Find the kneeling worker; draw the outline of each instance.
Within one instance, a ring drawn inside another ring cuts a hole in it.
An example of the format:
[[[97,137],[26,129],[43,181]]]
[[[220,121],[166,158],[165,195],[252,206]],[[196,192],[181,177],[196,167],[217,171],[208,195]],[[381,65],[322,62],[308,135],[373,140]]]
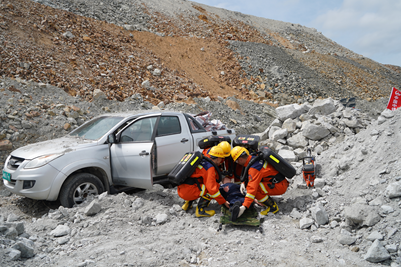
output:
[[[242,193],[246,193],[244,202],[240,208],[238,218],[242,215],[246,208],[249,208],[255,199],[267,207],[261,214],[266,216],[268,212],[277,213],[279,209],[275,201],[269,196],[276,195],[281,195],[285,193],[289,185],[289,183],[283,175],[279,180],[274,176],[277,176],[279,172],[270,164],[265,159],[252,164],[248,171],[248,183],[246,189],[244,182],[240,185]],[[232,149],[231,154],[233,161],[245,167],[246,167],[254,156],[250,155],[247,149],[241,146],[237,146]]]
[[[221,205],[225,204],[229,209],[229,204],[221,194],[219,190],[220,185],[218,173],[213,165],[204,159],[192,175],[184,181],[184,183],[178,186],[178,195],[187,202],[181,207],[186,211],[192,207],[192,202],[200,197],[196,211],[196,217],[210,217],[215,214],[215,210],[204,210],[209,204],[211,199],[214,199]],[[222,148],[215,146],[210,148],[205,157],[209,157],[217,166],[221,165],[225,158]]]

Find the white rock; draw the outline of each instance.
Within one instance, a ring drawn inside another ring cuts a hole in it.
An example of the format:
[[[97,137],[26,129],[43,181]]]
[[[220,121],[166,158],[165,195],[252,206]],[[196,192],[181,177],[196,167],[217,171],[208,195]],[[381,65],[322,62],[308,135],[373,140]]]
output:
[[[381,117],[382,116],[386,118],[390,118],[394,117],[394,114],[395,112],[388,109],[386,109],[381,113]]]
[[[312,224],[313,226],[314,220],[310,218],[302,218],[300,221],[300,229],[304,229],[309,228]]]
[[[101,206],[98,202],[98,200],[93,200],[89,205],[85,207],[84,212],[84,214],[88,216],[92,216],[95,215],[101,211]]]
[[[397,252],[398,248],[398,245],[394,244],[390,244],[392,245],[386,245],[385,247],[389,253],[393,253]]]
[[[160,76],[161,74],[161,70],[159,69],[154,69],[153,73],[151,73],[155,76]]]
[[[150,87],[150,81],[148,80],[146,80],[141,83],[141,87],[145,89],[149,89]]]
[[[377,239],[379,240],[383,240],[383,236],[380,232],[376,231],[375,231],[371,233],[367,236],[367,238],[366,239],[370,241],[373,241]]]
[[[289,216],[295,219],[300,219],[302,216],[302,214],[295,208],[293,208]]]
[[[387,186],[385,193],[389,198],[396,198],[401,197],[401,183],[399,182],[395,182]]]
[[[281,157],[290,162],[296,162],[298,159],[296,155],[295,155],[293,151],[284,149],[282,149],[278,151],[278,153]]]
[[[283,129],[287,129],[288,133],[293,133],[296,129],[296,123],[293,119],[290,118],[286,119],[283,123],[282,127]]]
[[[321,237],[316,236],[312,236],[310,239],[311,242],[314,243],[319,243],[323,242],[323,238]]]
[[[330,131],[326,128],[320,125],[310,124],[306,124],[308,125],[303,126],[302,130],[303,136],[311,140],[320,140],[324,138],[330,134]]]
[[[333,99],[332,98],[328,98],[326,99],[318,99],[314,102],[313,106],[308,112],[309,115],[317,114],[326,115],[331,114],[331,113],[336,111],[337,108],[336,107]]]
[[[380,213],[382,214],[386,214],[393,213],[394,211],[394,209],[390,206],[386,205],[382,205],[380,208]]]
[[[323,207],[319,206],[315,206],[310,209],[314,220],[320,225],[324,225],[328,223],[329,222],[329,218],[328,215]]]
[[[20,259],[21,255],[21,251],[18,250],[13,248],[10,248],[6,249],[6,252],[11,261],[15,261]]]
[[[55,237],[59,237],[63,236],[68,235],[70,234],[71,230],[68,226],[64,225],[58,225],[55,229],[50,232],[50,235]]]
[[[163,213],[164,214],[158,214],[156,217],[156,223],[158,224],[162,224],[166,222],[168,218],[168,215]]]
[[[387,250],[385,248],[380,242],[379,240],[375,240],[364,256],[364,259],[370,262],[375,263],[381,262],[387,260],[391,258],[391,256]]]
[[[356,238],[352,236],[342,234],[338,236],[338,239],[339,243],[343,244],[344,245],[350,245],[356,242]]]

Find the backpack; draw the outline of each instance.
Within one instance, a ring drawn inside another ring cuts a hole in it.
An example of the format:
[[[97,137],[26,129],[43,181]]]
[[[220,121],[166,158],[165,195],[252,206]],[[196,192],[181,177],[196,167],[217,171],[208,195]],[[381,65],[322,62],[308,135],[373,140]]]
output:
[[[259,141],[260,141],[260,137],[255,135],[239,135],[234,138],[232,146],[234,147],[236,146],[240,146],[246,148],[251,154],[255,153],[258,149]]]
[[[227,141],[230,145],[231,144],[231,140],[229,136],[217,136],[211,135],[199,141],[198,146],[202,149],[204,149],[212,147],[217,145],[221,142],[223,141]]]
[[[275,168],[278,172],[278,174],[274,176],[271,176],[274,180],[271,188],[274,188],[274,184],[282,181],[285,177],[291,179],[296,173],[296,169],[278,154],[273,151],[267,146],[261,146],[257,152],[257,156],[252,159],[242,173],[241,180],[243,182],[248,182],[248,171],[251,166],[256,162],[261,160],[265,160]]]
[[[184,183],[195,171],[199,164],[201,164],[202,160],[205,160],[212,164],[218,174],[218,178],[217,182],[219,183],[222,179],[222,175],[220,170],[214,162],[209,158],[203,156],[201,152],[197,151],[187,152],[182,158],[176,165],[168,175],[169,181],[175,184],[179,185]]]

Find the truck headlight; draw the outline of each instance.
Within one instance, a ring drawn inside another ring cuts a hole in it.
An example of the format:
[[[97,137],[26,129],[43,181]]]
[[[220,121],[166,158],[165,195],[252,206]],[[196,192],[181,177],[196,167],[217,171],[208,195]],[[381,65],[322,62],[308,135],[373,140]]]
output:
[[[27,169],[37,168],[43,166],[57,158],[63,155],[62,153],[60,154],[53,154],[41,156],[33,159],[29,162],[28,163],[24,168]]]

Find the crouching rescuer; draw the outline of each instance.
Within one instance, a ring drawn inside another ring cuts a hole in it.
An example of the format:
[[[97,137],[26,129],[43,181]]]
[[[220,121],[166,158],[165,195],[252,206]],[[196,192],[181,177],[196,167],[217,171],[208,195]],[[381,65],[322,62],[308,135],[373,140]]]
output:
[[[196,167],[194,172],[181,183],[178,185],[178,193],[179,197],[185,200],[185,204],[181,208],[186,211],[192,208],[193,202],[199,198],[196,210],[196,217],[210,217],[215,214],[215,210],[206,210],[206,209],[210,203],[211,199],[214,199],[221,205],[225,204],[229,209],[229,204],[221,194],[219,190],[220,184],[220,172],[217,167],[224,161],[225,155],[222,148],[215,146],[210,148],[204,156],[198,152],[192,153],[201,159],[202,159]],[[193,156],[194,160],[190,159],[183,164],[188,166],[192,163],[196,163],[197,159]]]
[[[237,146],[232,149],[231,154],[233,161],[245,167],[244,173],[240,187],[241,192],[246,195],[243,203],[239,210],[238,218],[244,213],[244,212],[255,200],[264,205],[267,208],[260,213],[267,216],[268,212],[277,213],[279,210],[277,203],[269,196],[280,195],[285,193],[289,185],[289,183],[283,174],[279,173],[277,169],[265,159],[274,159],[274,164],[285,161],[279,156],[275,154],[276,157],[272,156],[273,152],[268,148],[269,152],[268,158],[260,152],[255,156],[250,154],[246,148],[239,146]],[[290,164],[286,163],[285,164],[289,165],[293,172],[294,168]]]

